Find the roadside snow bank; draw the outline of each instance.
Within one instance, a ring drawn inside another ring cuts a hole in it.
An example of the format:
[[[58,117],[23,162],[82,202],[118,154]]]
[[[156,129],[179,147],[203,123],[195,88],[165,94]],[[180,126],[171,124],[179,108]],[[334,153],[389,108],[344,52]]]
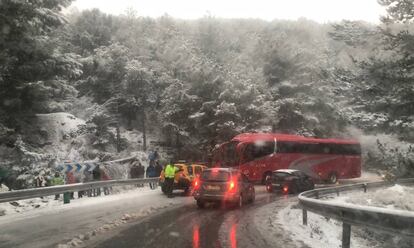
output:
[[[321,216],[308,211],[308,226],[302,225],[302,211],[297,204],[293,204],[285,208],[278,213],[275,221],[292,233],[295,239],[302,241],[307,245],[311,247],[340,247],[342,238],[342,222]],[[414,211],[414,188],[400,185],[396,185],[386,188],[382,188],[366,192],[358,191],[343,193],[341,196],[331,195],[321,199],[331,202],[353,204],[360,206],[370,206],[410,211]],[[378,230],[370,229],[362,227],[352,226],[351,247],[383,247],[389,248],[393,247],[406,248],[414,247],[414,240],[404,236],[394,235],[379,232]]]
[[[342,233],[342,222],[341,222],[308,212],[308,226],[302,225],[302,209],[299,208],[297,204],[292,204],[280,211],[274,218],[274,225],[279,225],[291,233],[295,240],[304,242],[308,246],[313,248],[330,247],[341,247]],[[377,247],[374,241],[362,238],[353,230],[351,234],[351,247],[357,248],[370,247]]]
[[[297,200],[298,199],[294,198],[284,197],[268,204],[266,204],[256,210],[253,220],[253,224],[265,241],[265,244],[262,243],[262,246],[267,247],[273,247],[294,248],[301,247],[303,248],[308,247],[303,241],[292,235],[290,235],[291,231],[283,225],[278,216],[280,211],[293,204],[296,204]],[[251,244],[252,248],[256,244]]]
[[[9,215],[21,214],[25,213],[39,209],[45,210],[49,209],[53,209],[63,205],[63,197],[61,193],[59,200],[54,200],[54,196],[48,196],[41,198],[36,198],[24,200],[10,202],[0,203],[0,216]],[[106,198],[110,198],[117,197],[116,195],[122,196],[123,193],[134,192],[153,192],[149,187],[138,188],[134,186],[119,186],[117,187],[113,187],[112,194],[108,195],[104,195],[102,191],[102,196],[94,197],[88,197],[78,198],[71,200],[70,204],[64,206],[76,206],[80,204],[83,204],[96,202],[97,199]],[[75,193],[75,197],[77,197],[77,193]]]
[[[338,197],[331,198],[325,199],[333,202],[344,203],[350,203],[358,205],[367,206],[384,207],[382,208],[396,209],[410,211],[414,211],[414,187],[403,186],[399,185],[396,185],[386,188],[377,189],[373,191],[365,193],[361,191],[351,192],[345,193]]]

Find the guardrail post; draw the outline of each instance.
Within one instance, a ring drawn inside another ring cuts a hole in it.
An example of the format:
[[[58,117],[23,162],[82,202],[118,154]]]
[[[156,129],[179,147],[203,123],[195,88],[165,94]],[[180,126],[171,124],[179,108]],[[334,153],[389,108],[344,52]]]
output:
[[[343,222],[343,226],[342,241],[342,248],[350,248],[351,231],[351,225],[347,223]]]
[[[316,193],[315,198],[318,199],[319,199],[319,192],[317,190]]]
[[[303,208],[302,210],[303,220],[303,225],[307,225],[307,210]]]
[[[365,194],[367,191],[367,184],[365,183],[363,184],[364,192]]]

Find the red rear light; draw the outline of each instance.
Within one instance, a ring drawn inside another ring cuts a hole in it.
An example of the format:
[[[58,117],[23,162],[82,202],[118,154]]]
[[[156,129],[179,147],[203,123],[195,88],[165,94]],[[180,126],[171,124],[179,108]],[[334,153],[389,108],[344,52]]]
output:
[[[236,183],[232,178],[229,183],[228,190],[230,192],[234,192],[236,189]]]
[[[287,185],[283,186],[283,193],[288,193],[289,189]]]
[[[197,189],[200,187],[200,181],[198,178],[194,180],[194,186],[193,184],[194,187],[192,188]]]
[[[234,189],[235,185],[233,181],[231,181],[230,184],[229,188],[230,190]]]

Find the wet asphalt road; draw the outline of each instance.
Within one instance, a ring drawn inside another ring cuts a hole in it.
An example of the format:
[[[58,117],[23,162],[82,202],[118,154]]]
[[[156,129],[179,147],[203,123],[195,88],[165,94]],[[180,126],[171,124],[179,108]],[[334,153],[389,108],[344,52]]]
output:
[[[173,247],[214,248],[229,247],[233,248],[266,247],[285,248],[308,247],[301,242],[296,242],[291,239],[291,235],[280,226],[272,226],[273,236],[269,241],[269,234],[263,235],[259,230],[258,225],[267,225],[265,218],[254,219],[261,213],[261,208],[271,203],[278,209],[282,209],[292,203],[297,202],[297,196],[292,195],[270,194],[266,192],[264,186],[256,186],[256,200],[254,204],[248,204],[239,209],[230,209],[219,206],[211,206],[204,209],[198,209],[192,197],[185,197],[186,205],[168,210],[135,223],[131,223],[127,226],[113,233],[105,239],[88,245],[88,247],[104,248],[125,247]],[[349,184],[370,181],[365,178],[348,180],[341,180],[340,184]],[[318,185],[318,187],[335,186],[333,185]],[[188,203],[192,201],[192,205]]]
[[[65,244],[73,238],[91,231],[121,218],[126,213],[131,214],[139,212],[153,206],[160,206],[150,214],[130,221],[120,226],[86,240],[78,247],[194,247],[198,248],[205,247],[281,247],[286,248],[307,247],[291,240],[290,235],[280,226],[272,226],[264,210],[270,206],[279,211],[291,203],[297,202],[297,196],[284,196],[266,193],[263,186],[256,186],[256,202],[252,205],[247,205],[240,209],[224,209],[220,207],[210,207],[206,209],[198,209],[192,197],[185,197],[179,194],[173,199],[168,199],[157,190],[153,191],[131,191],[120,194],[91,199],[76,200],[71,204],[36,210],[24,213],[0,217],[0,247],[28,247],[32,248],[43,247],[57,248],[57,244]],[[362,178],[353,180],[342,180],[340,184],[345,184],[372,181],[377,178]],[[260,230],[265,231],[270,230],[270,238],[268,233],[261,234]]]
[[[295,196],[282,196],[275,194],[270,194],[265,191],[263,186],[256,186],[256,200],[254,204],[247,204],[240,209],[228,208],[211,205],[204,209],[198,209],[195,203],[172,209],[138,222],[132,223],[107,239],[93,245],[93,247],[102,248],[127,247],[189,247],[200,248],[207,247],[212,248],[229,247],[233,248],[238,247],[270,247],[269,242],[263,238],[253,222],[254,215],[261,207],[269,203],[277,201],[280,202],[280,209],[292,202],[298,201]],[[285,243],[278,247],[288,247]],[[273,243],[271,247],[275,247]]]

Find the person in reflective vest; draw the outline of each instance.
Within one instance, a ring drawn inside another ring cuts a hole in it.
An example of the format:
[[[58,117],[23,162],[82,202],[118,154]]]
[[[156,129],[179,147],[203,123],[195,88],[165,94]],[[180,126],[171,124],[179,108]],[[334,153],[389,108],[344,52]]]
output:
[[[55,172],[55,174],[51,181],[52,186],[63,185],[64,183],[64,179],[61,177],[59,172]],[[58,200],[60,196],[60,194],[56,194],[55,196],[55,200]]]
[[[168,198],[172,198],[173,196],[172,191],[173,193],[174,180],[175,174],[178,170],[178,168],[176,168],[172,162],[171,160],[170,163],[166,165],[165,170],[164,168],[165,181],[166,187],[166,191]]]

